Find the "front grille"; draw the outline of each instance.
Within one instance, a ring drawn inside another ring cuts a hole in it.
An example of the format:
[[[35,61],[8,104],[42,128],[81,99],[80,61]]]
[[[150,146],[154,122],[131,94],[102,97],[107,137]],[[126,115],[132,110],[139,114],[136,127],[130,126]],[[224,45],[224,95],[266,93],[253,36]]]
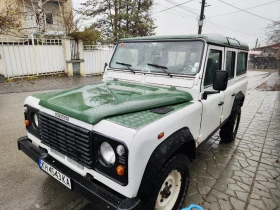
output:
[[[82,165],[88,168],[93,168],[92,153],[92,148],[91,133],[90,131],[51,116],[41,112],[39,112],[39,126],[41,139],[42,143],[67,156],[76,161]]]

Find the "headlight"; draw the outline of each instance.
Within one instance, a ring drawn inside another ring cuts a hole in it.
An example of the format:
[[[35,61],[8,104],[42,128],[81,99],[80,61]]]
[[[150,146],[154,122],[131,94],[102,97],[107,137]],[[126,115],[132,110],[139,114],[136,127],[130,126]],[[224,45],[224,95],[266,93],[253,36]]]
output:
[[[33,119],[36,126],[38,127],[38,116],[35,112]]]
[[[109,143],[105,142],[103,142],[100,146],[100,153],[103,159],[106,163],[111,165],[115,163],[116,158],[115,153],[113,149]]]

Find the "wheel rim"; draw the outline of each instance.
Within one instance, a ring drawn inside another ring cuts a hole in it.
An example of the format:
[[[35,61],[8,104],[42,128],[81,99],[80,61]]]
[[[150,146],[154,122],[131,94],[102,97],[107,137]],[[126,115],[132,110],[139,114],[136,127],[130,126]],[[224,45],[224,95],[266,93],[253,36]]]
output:
[[[167,177],[164,182],[161,188],[156,201],[156,205],[155,209],[158,210],[171,210],[174,206],[177,200],[181,187],[181,179],[182,177],[180,172],[176,170],[173,170]]]

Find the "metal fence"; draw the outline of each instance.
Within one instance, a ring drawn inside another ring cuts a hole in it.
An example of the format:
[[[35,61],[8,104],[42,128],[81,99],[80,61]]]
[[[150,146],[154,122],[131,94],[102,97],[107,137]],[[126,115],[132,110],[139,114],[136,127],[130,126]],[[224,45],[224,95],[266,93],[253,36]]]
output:
[[[18,38],[16,39],[4,38],[0,38],[0,74],[3,74],[6,78],[15,77],[24,77],[34,75],[42,75],[53,74],[65,71],[65,59],[63,51],[62,43],[62,39],[22,39]]]
[[[105,62],[109,62],[114,50],[115,45],[84,45],[84,50],[83,55],[84,53],[85,67],[85,75],[95,75],[102,74],[104,67]]]

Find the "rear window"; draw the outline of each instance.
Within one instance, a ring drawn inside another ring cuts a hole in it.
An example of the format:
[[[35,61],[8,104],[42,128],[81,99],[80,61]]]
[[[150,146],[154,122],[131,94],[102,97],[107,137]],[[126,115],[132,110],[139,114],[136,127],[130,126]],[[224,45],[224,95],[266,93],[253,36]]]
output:
[[[236,75],[238,76],[246,73],[247,67],[247,58],[248,54],[244,52],[240,52],[238,53],[237,62],[237,71]]]

